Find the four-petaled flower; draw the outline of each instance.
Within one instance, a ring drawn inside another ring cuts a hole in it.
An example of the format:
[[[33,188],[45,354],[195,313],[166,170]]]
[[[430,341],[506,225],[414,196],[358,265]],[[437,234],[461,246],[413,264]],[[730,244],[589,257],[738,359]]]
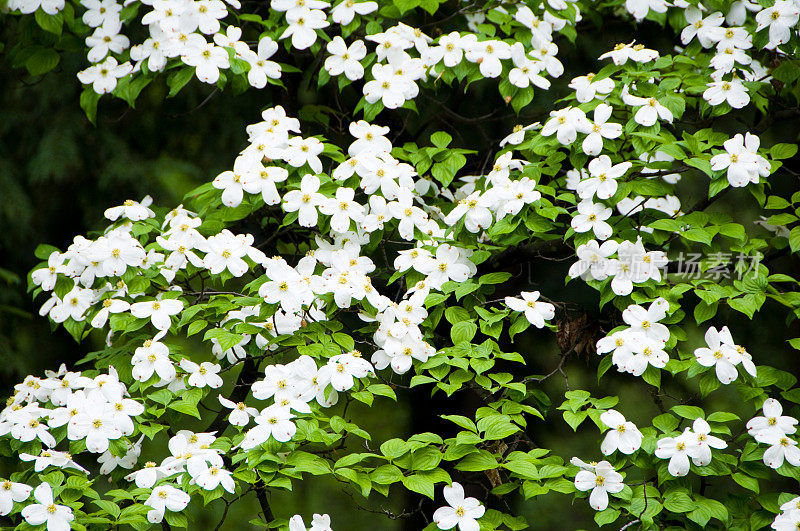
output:
[[[581,491],[591,491],[589,498],[589,503],[591,507],[597,511],[604,511],[608,506],[609,500],[608,493],[616,494],[622,491],[624,487],[623,476],[614,470],[613,466],[607,461],[602,461],[593,466],[593,470],[582,470],[577,473],[574,483],[576,488]]]
[[[441,507],[434,512],[433,516],[433,520],[439,529],[444,530],[452,529],[457,526],[460,531],[478,531],[480,526],[476,520],[483,516],[485,512],[485,508],[475,497],[465,497],[464,489],[460,483],[453,482],[451,486],[445,486],[443,489],[443,494],[449,506]]]

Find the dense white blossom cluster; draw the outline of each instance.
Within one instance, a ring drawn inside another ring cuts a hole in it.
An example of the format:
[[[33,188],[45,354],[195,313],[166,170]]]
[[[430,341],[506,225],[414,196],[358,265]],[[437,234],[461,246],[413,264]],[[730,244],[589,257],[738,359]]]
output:
[[[786,461],[793,466],[800,466],[800,451],[797,447],[798,443],[787,436],[795,433],[798,420],[792,417],[784,416],[782,406],[777,400],[771,398],[764,401],[762,408],[764,416],[756,416],[747,423],[747,431],[757,442],[770,445],[768,449],[764,451],[763,460],[766,465],[773,469],[778,468]]]
[[[768,6],[737,0],[725,13],[679,0],[625,0],[623,14],[636,21],[671,10],[687,22],[674,57],[633,42],[618,44],[596,58],[611,61],[602,71],[573,77],[568,94],[539,122],[517,125],[472,176],[458,173],[466,159],[439,134],[430,138],[436,148],[396,146],[396,132],[373,119],[381,109],[413,108],[417,97],[443,79],[496,80],[509,105],[521,91],[546,90],[565,72],[555,37],[575,31],[582,18],[578,2],[560,0],[459,11],[468,30],[432,33],[398,22],[388,27],[361,23],[384,6],[372,1],[270,0],[271,20],[249,15],[266,29],[254,41],[242,37],[238,0],[80,0],[89,65],[77,78],[99,95],[160,72],[222,86],[226,75],[245,75],[248,85],[261,90],[294,67],[278,62],[283,50],[317,54],[320,85],[335,77],[340,87],[355,81],[363,117],[342,124],[353,140],[342,149],[306,129],[279,104],[262,110],[261,121],[246,126],[247,143],[227,170],[199,189],[208,208],[193,212],[180,206],[164,214],[147,197],[105,210],[111,225],[93,239],[78,235],[64,252],[54,250],[31,276],[31,283],[49,295],[39,313],[78,332],[108,328],[107,346],[125,351],[101,373],[61,370],[22,381],[0,415],[0,434],[38,449],[18,455],[39,473],[54,468],[90,475],[61,444],[96,455],[101,475],[125,468],[125,478],[148,493],[140,496],[149,522],[158,523],[189,506],[192,490],[235,492],[245,476],[234,475],[236,464],[262,458],[265,447],[282,461],[307,438],[324,410],[364,392],[372,381],[417,371],[452,354],[435,329],[444,313],[456,348],[461,330],[477,332],[476,320],[440,306],[454,290],[458,299],[481,288],[478,267],[497,238],[522,226],[537,234],[537,221],[564,217],[570,277],[634,301],[621,313],[625,325],[609,331],[595,345],[606,366],[645,380],[680,365],[696,375],[714,368],[714,385],[724,384],[759,374],[751,355],[734,341],[728,326],[707,328],[704,345],[688,355],[669,354],[686,335],[669,328],[679,309],[647,289],[664,281],[667,246],[642,219],[652,213],[676,235],[689,233],[675,186],[690,166],[706,173],[715,184],[740,188],[765,182],[775,167],[751,131],[708,141],[709,148],[671,142],[688,103],[710,116],[751,105],[771,79],[753,36],[766,30],[764,49],[779,53],[796,32],[800,11],[797,1],[779,0]],[[709,414],[683,415],[692,425],[640,429],[619,411],[591,402],[593,419],[605,432],[599,449],[604,456],[655,456],[661,476],[684,477],[695,467],[706,467],[729,446]],[[170,432],[157,462],[138,463],[148,438],[146,406],[161,404],[192,416],[201,397],[209,394],[223,408],[218,415],[238,433],[231,440],[214,430]],[[766,444],[762,461],[767,467],[800,466],[794,420],[775,399],[752,395],[765,413],[748,421],[749,445]],[[47,481],[35,487],[10,480],[0,484],[0,515],[31,499],[21,512],[28,524],[68,530],[74,510],[56,502]],[[572,458],[578,471],[569,487],[588,493],[590,507],[601,512],[625,489],[625,471],[618,461],[591,463]],[[561,303],[534,291],[516,291],[474,311],[518,317],[517,323],[551,329]],[[308,238],[284,256],[267,256],[263,250],[273,241],[226,223],[262,207],[284,227],[296,224]],[[437,528],[476,531],[488,509],[447,476],[443,494],[447,504],[432,515]],[[291,339],[309,327],[333,325],[351,318],[360,325],[367,360],[348,335],[313,344]],[[212,299],[217,318],[205,335],[207,351],[187,353],[175,338],[205,329],[191,330],[198,306]],[[222,392],[228,371],[259,360],[246,394]],[[9,9],[55,15],[65,8],[65,0],[10,0]],[[309,529],[300,514],[287,521],[290,531],[332,531],[329,515],[315,514]],[[797,499],[782,505],[773,529],[794,529],[800,520]],[[688,87],[668,69],[682,59],[702,81]],[[490,440],[488,423],[466,419],[469,440]],[[438,149],[437,174],[413,160],[423,149]],[[221,292],[205,286],[234,279],[236,291]],[[127,326],[140,333],[135,343],[119,344]],[[500,389],[474,365],[490,395]],[[696,49],[712,51],[708,65],[697,63]],[[587,417],[586,398],[569,412]],[[142,29],[148,37],[132,47],[130,37]],[[546,155],[564,168],[547,173]],[[452,363],[465,373],[471,363],[462,358]],[[517,393],[528,382],[509,384],[498,382]],[[382,266],[392,277],[387,283],[377,273]],[[484,319],[480,328],[489,338],[491,323]],[[657,139],[653,150],[639,147]]]
[[[612,364],[616,366],[620,372],[628,372],[636,376],[642,375],[649,365],[660,369],[665,367],[669,357],[664,349],[669,337],[669,331],[666,326],[658,322],[666,317],[670,304],[662,297],[652,302],[650,306],[646,309],[638,305],[631,305],[623,313],[623,319],[629,326],[602,339],[597,344],[597,350],[599,354],[612,353]]]

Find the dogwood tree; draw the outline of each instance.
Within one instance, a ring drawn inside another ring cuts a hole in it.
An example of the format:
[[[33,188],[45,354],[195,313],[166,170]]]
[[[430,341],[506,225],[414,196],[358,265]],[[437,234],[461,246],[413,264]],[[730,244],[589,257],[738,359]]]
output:
[[[375,510],[373,529],[410,515],[434,529],[540,529],[530,507],[554,498],[571,499],[599,525],[622,529],[795,529],[800,521],[800,451],[795,438],[800,390],[784,355],[750,349],[729,319],[734,311],[757,323],[765,304],[781,308],[789,326],[800,314],[796,253],[800,247],[798,174],[791,168],[796,147],[800,65],[797,53],[800,4],[793,0],[467,2],[432,0],[355,1],[117,0],[8,0],[4,17],[19,38],[4,45],[16,65],[39,77],[57,66],[63,54],[85,54],[80,105],[93,122],[100,102],[115,97],[133,106],[147,85],[166,86],[171,97],[193,82],[235,95],[258,91],[262,118],[241,132],[241,154],[178,205],[162,205],[148,197],[102,206],[108,226],[61,249],[41,244],[28,284],[45,317],[86,346],[88,336],[103,338],[105,348],[87,353],[77,365],[29,376],[15,387],[0,417],[0,450],[19,465],[0,486],[0,513],[20,528],[75,529],[190,527],[193,506],[213,507],[222,529],[230,507],[252,497],[260,509],[249,518],[255,527],[318,531],[352,528],[321,505],[316,514],[293,515],[270,503],[276,493],[320,477],[334,478],[352,497],[353,513],[405,492],[404,511]],[[433,397],[423,414],[440,418],[440,430],[378,438],[360,424],[357,401],[387,416],[419,390]],[[585,453],[572,456],[540,434],[566,424]],[[465,97],[489,115],[465,115],[450,100]],[[592,39],[591,55],[561,60],[584,39]],[[569,289],[591,293],[592,309],[576,303]],[[597,381],[569,379],[576,365],[592,372]],[[318,104],[297,106],[297,93],[316,92]],[[783,349],[800,349],[788,327]],[[204,139],[213,150],[214,126],[210,123]],[[623,400],[622,385],[640,398]],[[446,132],[430,116],[445,116]]]

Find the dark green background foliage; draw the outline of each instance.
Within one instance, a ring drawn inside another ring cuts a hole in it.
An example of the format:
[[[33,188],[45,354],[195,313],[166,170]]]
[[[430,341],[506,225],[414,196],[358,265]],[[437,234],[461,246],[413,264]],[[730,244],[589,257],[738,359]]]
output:
[[[4,17],[0,23],[0,42],[6,45],[0,56],[0,277],[0,394],[4,395],[29,372],[37,375],[64,362],[70,366],[92,348],[88,343],[78,346],[61,327],[52,332],[47,319],[37,317],[41,300],[32,302],[26,291],[26,274],[37,262],[32,251],[42,242],[66,249],[73,236],[103,229],[103,209],[150,194],[161,208],[183,203],[185,193],[228,168],[245,141],[245,125],[258,121],[262,108],[279,103],[303,122],[305,135],[323,133],[332,142],[344,141],[358,92],[348,88],[338,98],[327,88],[315,92],[302,72],[285,74],[281,80],[291,91],[272,86],[238,95],[229,87],[222,91],[193,80],[175,98],[166,98],[168,90],[162,77],[145,88],[132,110],[121,100],[103,98],[93,126],[78,105],[81,88],[74,75],[85,66],[80,51],[65,49],[55,70],[36,77],[10,63],[20,61],[12,43],[37,36],[32,18]],[[594,57],[620,40],[631,41],[630,25],[619,23],[578,39],[579,48],[564,49],[559,56],[567,71],[548,92],[540,91],[519,118],[498,94],[495,80],[473,84],[467,92],[446,89],[416,99],[418,114],[406,109],[382,113],[376,122],[391,126],[394,146],[409,141],[425,142],[432,131],[445,130],[453,136],[455,147],[475,150],[462,173],[480,173],[496,148],[496,143],[517,123],[527,124],[545,118],[557,99],[567,94],[570,78],[600,68]],[[610,305],[598,312],[598,293],[581,282],[562,283],[574,253],[557,239],[548,248],[516,251],[482,266],[481,273],[504,270],[514,276],[496,293],[500,297],[533,288],[569,305],[556,319],[561,329],[557,341],[572,348],[563,367],[569,382],[559,376],[548,379],[543,390],[557,396],[566,384],[603,396],[597,386],[594,342],[619,323],[618,314]],[[456,432],[454,425],[427,413],[432,410],[471,416],[480,402],[466,389],[446,398],[440,393],[431,401],[427,390],[413,391],[411,401],[392,405],[392,411],[362,407],[360,424],[379,441],[431,430],[447,438]],[[375,511],[397,516],[411,503],[396,496],[384,505],[363,506],[363,501],[343,494],[334,480],[297,482],[295,491],[274,496],[270,503],[284,514],[330,512],[337,530],[367,529]],[[767,352],[773,366],[798,374],[797,351],[785,344],[785,338],[800,336],[800,327],[786,308],[768,298],[754,327],[744,314],[722,307],[712,323],[730,326],[738,343],[746,345],[755,358]],[[614,389],[624,404],[641,404],[628,419],[646,425],[663,409],[700,399],[694,390],[667,386],[658,394],[624,376],[609,372],[605,389]],[[584,501],[571,508],[572,496],[562,495],[518,504],[535,529],[594,528],[593,512]],[[766,118],[753,109],[735,119],[713,118],[715,130],[759,132],[763,145],[773,145],[772,131],[780,131],[781,143],[797,137],[797,108],[782,110]],[[527,431],[533,440],[565,457],[599,458],[598,437],[578,437],[565,422],[532,422]],[[530,373],[548,374],[558,365],[559,348],[552,334],[529,329],[510,346],[504,334],[500,345],[503,350],[524,353]],[[750,224],[760,208],[748,189],[732,189],[707,208],[730,213],[739,223]],[[798,160],[791,159],[769,181],[770,193],[787,197],[798,189]],[[640,26],[635,38],[653,48],[669,50],[673,34],[648,21]],[[226,529],[242,529],[258,510],[254,499],[233,506],[225,523]],[[772,273],[798,271],[798,258],[777,247],[767,258]],[[706,183],[685,178],[678,187],[686,209],[706,196]],[[425,526],[418,513],[411,518],[384,518],[381,529],[419,529]],[[195,520],[198,530],[215,527],[224,506],[219,500]],[[706,411],[714,411],[714,399],[728,412],[738,400],[734,388],[712,394]],[[295,62],[313,67],[317,58],[295,53]],[[699,299],[687,294],[685,311],[690,315]],[[491,506],[496,499],[484,492],[472,492]],[[439,504],[424,500],[425,513],[430,515]],[[420,25],[435,36],[437,30],[421,18]],[[95,335],[89,341],[101,349],[103,337]],[[706,325],[694,332],[699,347]],[[600,18],[584,27],[600,27]],[[792,490],[795,482],[788,480],[784,490]],[[258,227],[247,229],[259,238]],[[186,348],[205,348],[191,342]]]

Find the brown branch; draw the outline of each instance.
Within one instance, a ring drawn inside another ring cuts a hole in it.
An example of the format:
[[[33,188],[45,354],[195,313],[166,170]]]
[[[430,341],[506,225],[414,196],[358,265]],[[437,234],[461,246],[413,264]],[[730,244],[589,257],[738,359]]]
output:
[[[262,512],[264,516],[265,521],[270,522],[275,519],[266,496],[266,489],[265,485],[261,479],[259,479],[254,486],[257,498]]]

